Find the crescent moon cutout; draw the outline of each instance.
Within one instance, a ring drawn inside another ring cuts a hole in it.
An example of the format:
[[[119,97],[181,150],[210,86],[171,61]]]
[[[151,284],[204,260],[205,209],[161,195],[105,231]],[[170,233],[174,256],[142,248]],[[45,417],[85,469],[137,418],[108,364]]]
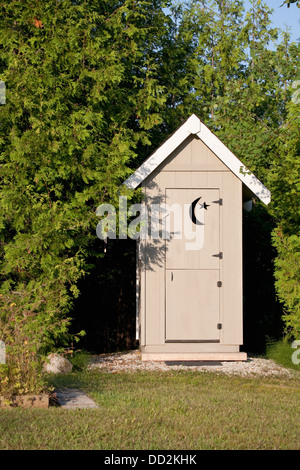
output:
[[[199,225],[205,225],[197,219],[195,215],[195,208],[198,202],[201,198],[200,196],[199,198],[195,199],[190,206],[189,214],[191,219],[194,224]]]

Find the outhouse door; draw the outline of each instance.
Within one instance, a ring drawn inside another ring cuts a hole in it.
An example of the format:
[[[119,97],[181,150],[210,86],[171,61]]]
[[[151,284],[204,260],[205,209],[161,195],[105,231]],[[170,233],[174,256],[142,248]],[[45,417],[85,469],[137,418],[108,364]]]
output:
[[[165,342],[220,342],[220,288],[221,284],[220,273],[220,265],[223,255],[220,250],[220,213],[222,209],[222,201],[219,188],[202,188],[184,189],[171,188],[166,190],[166,202],[168,206],[170,238],[166,240],[165,275]]]

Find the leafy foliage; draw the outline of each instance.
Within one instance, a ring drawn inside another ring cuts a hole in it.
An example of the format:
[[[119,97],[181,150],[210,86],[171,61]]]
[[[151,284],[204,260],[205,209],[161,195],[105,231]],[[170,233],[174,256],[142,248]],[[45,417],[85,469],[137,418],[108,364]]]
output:
[[[275,263],[275,283],[279,297],[286,309],[283,317],[288,335],[293,338],[300,338],[300,238],[299,234],[300,214],[299,205],[300,183],[300,141],[299,137],[300,125],[299,119],[300,115],[300,105],[290,102],[287,120],[280,130],[277,158],[274,160],[270,179],[273,189],[273,213],[277,221],[277,226],[273,233],[273,241],[278,253]]]
[[[293,4],[295,3],[298,8],[300,8],[300,4],[299,0],[286,0],[282,3],[284,4],[282,5],[287,4],[288,9],[292,3]]]
[[[0,295],[0,325],[1,337],[5,344],[6,358],[5,364],[0,364],[0,390],[2,395],[9,397],[16,395],[41,392],[45,386],[42,371],[42,351],[48,349],[59,337],[66,341],[68,337],[69,318],[62,319],[55,310],[43,314],[43,303],[47,302],[47,290],[42,288],[46,295],[37,288],[30,292],[28,288],[18,292],[14,291],[14,302],[10,293]],[[53,305],[52,292],[49,290],[50,301]]]
[[[0,64],[1,78],[6,84],[6,105],[1,107],[0,171],[1,175],[0,236],[1,288],[4,301],[1,336],[9,345],[20,330],[18,353],[12,355],[21,363],[20,350],[30,343],[36,355],[44,348],[60,344],[67,331],[68,322],[65,318],[74,297],[78,295],[77,281],[90,269],[86,259],[93,251],[99,258],[99,240],[95,250],[96,207],[104,200],[112,202],[118,197],[119,185],[128,174],[138,145],[149,143],[147,131],[160,120],[158,112],[164,102],[163,88],[159,85],[155,65],[149,53],[157,28],[153,23],[152,10],[146,1],[64,1],[48,0],[44,2],[11,0],[1,5]],[[155,5],[163,22],[162,5],[158,0]]]

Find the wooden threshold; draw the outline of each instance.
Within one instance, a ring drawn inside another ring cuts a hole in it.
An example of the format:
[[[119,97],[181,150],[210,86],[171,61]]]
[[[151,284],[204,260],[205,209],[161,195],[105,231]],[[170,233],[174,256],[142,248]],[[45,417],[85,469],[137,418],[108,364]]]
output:
[[[145,361],[247,361],[247,353],[243,352],[219,352],[214,353],[210,352],[186,353],[142,353],[142,360]]]

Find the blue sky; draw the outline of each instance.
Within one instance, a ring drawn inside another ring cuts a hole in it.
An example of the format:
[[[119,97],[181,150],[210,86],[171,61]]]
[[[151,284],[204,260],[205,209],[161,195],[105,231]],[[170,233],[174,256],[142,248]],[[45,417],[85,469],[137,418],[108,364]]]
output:
[[[281,6],[284,0],[264,0],[263,3],[267,5],[274,10],[272,16],[273,26],[285,30],[287,26],[291,27],[290,32],[292,36],[292,40],[295,41],[300,37],[300,9],[295,5],[297,4],[292,4],[288,9],[286,5]],[[244,0],[245,9],[249,8],[250,4],[248,0]]]

